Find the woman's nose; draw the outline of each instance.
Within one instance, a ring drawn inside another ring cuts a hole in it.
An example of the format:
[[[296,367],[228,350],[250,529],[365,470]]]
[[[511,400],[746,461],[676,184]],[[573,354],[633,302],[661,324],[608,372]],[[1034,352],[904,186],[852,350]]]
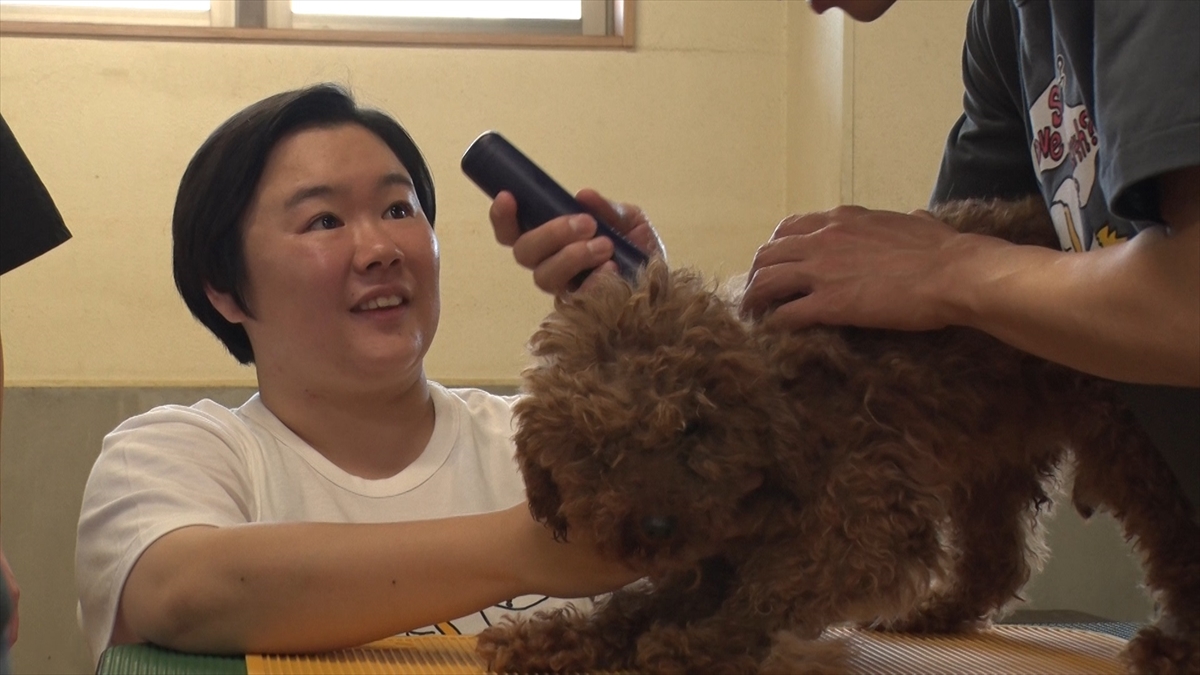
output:
[[[366,271],[378,267],[386,268],[399,263],[403,261],[404,256],[402,251],[383,224],[374,222],[364,222],[357,225],[355,229],[355,249],[356,267],[361,271]]]

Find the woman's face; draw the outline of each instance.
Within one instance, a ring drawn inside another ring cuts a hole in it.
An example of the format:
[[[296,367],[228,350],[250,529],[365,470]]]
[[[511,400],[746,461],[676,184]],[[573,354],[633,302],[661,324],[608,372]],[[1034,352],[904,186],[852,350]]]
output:
[[[269,378],[302,386],[305,392],[375,389],[423,377],[423,359],[436,331],[440,313],[438,244],[406,169],[382,139],[355,123],[304,130],[282,139],[271,152],[242,226],[247,277],[244,293],[252,318],[240,311],[228,296],[210,291],[210,298],[227,319],[244,324],[253,347],[260,383]]]

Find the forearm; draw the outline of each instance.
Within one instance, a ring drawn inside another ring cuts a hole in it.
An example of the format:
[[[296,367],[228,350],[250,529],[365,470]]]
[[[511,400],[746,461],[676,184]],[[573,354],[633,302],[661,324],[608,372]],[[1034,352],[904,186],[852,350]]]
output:
[[[348,646],[464,615],[525,591],[509,564],[517,556],[506,536],[513,533],[501,514],[409,523],[348,525],[307,523],[256,525],[228,528],[190,528],[167,535],[149,549],[130,574],[122,599],[124,621],[138,638],[185,651],[228,653],[314,651]]]
[[[4,381],[4,363],[2,338],[0,338],[0,428],[2,428],[3,412]]]
[[[949,249],[950,258],[940,283],[942,293],[949,299],[955,323],[976,327],[1018,348],[1085,372],[1122,381],[1200,387],[1200,226],[1177,227],[1169,234],[1161,228],[1145,231],[1124,244],[1080,254],[1017,246],[967,235]]]

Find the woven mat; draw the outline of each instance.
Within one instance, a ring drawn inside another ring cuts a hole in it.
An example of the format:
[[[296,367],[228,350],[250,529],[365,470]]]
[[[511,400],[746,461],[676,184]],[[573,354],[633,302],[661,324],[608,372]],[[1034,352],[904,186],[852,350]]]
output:
[[[1117,657],[1126,642],[1112,635],[1066,628],[1020,625],[1001,625],[982,632],[966,635],[943,635],[925,636],[868,632],[842,628],[829,629],[823,637],[848,639],[851,650],[850,672],[860,675],[894,675],[902,673],[920,673],[926,675],[1122,675],[1125,671]]]
[[[848,672],[860,675],[890,675],[920,673],[927,675],[1119,675],[1124,672],[1116,656],[1126,642],[1113,636],[1065,628],[1001,625],[979,634],[947,636],[921,636],[873,633],[841,628],[830,629],[824,638],[847,638],[852,654]],[[474,653],[475,638],[467,636],[394,637],[358,648],[326,654],[299,656],[248,655],[246,659],[247,675],[485,675],[484,665]]]
[[[486,667],[475,653],[475,638],[471,636],[423,636],[419,637],[393,637],[353,649],[322,654],[306,655],[246,655],[247,675],[353,675],[366,674],[391,675],[483,675]]]

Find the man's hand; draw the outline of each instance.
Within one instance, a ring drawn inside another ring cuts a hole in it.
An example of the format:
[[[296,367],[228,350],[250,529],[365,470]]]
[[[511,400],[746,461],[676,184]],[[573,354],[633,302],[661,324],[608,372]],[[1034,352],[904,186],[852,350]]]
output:
[[[1192,168],[1190,176],[1163,178],[1163,212],[1170,227],[1149,227],[1127,242],[1078,253],[1068,253],[1038,246],[1021,246],[993,237],[961,233],[923,211],[904,214],[845,206],[826,212],[785,219],[755,257],[742,307],[745,313],[796,328],[817,324],[923,331],[956,324],[981,330],[1016,348],[1084,372],[1119,381],[1194,387],[1200,384],[1200,220],[1200,200],[1192,187],[1200,171]]]
[[[962,234],[922,210],[907,214],[845,206],[826,212],[792,216],[780,222],[767,243],[756,252],[743,302],[743,312],[757,316],[772,312],[772,319],[793,328],[819,324],[914,330],[938,329],[957,321],[953,307],[947,300],[947,285],[942,273],[955,250],[971,246],[1009,246],[1001,240]]]
[[[511,193],[501,191],[493,202],[489,214],[497,241],[512,248],[514,257],[522,266],[533,271],[535,284],[545,291],[557,296],[570,290],[570,283],[579,273],[596,268],[600,273],[615,273],[618,268],[612,260],[613,244],[607,237],[594,238],[597,225],[594,217],[586,213],[559,217],[522,234],[517,224],[517,205]],[[639,207],[629,204],[611,202],[592,190],[584,189],[575,196],[579,202],[649,255],[664,255],[662,245],[647,216]]]

